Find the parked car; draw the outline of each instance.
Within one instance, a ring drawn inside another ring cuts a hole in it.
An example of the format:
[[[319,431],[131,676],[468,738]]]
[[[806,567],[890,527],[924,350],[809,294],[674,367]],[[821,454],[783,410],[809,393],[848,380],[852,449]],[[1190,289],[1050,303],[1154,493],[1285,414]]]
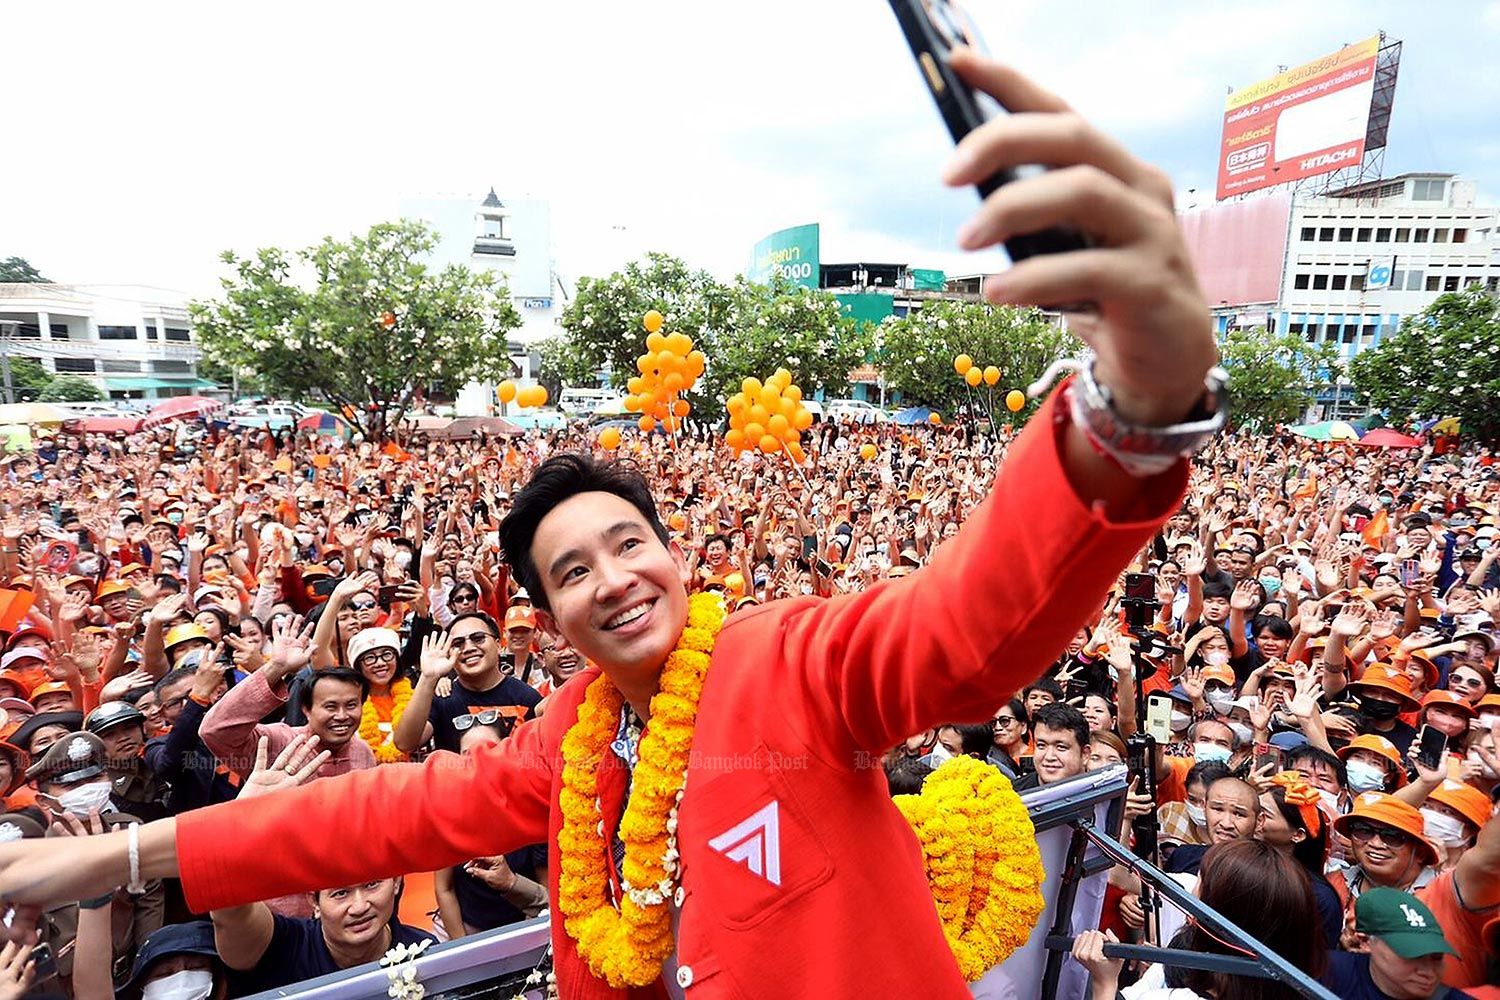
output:
[[[847,399],[827,400],[824,405],[824,411],[829,419],[862,423],[877,424],[889,422],[891,418],[889,414],[873,404],[863,400]]]

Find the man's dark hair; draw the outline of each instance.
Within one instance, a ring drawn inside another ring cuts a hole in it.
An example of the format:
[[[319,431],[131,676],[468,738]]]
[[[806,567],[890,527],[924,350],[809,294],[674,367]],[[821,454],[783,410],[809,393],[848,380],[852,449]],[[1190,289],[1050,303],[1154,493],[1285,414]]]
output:
[[[725,534],[716,532],[708,535],[705,539],[704,544],[705,550],[710,545],[717,541],[723,543],[727,553],[732,550],[733,546],[729,537]]]
[[[1021,696],[1023,700],[1036,690],[1052,695],[1056,701],[1062,701],[1064,697],[1064,691],[1060,684],[1053,678],[1049,676],[1043,676],[1024,688]],[[1033,724],[1036,719],[1032,719]]]
[[[362,701],[369,695],[369,682],[361,673],[347,667],[317,668],[300,691],[299,704],[304,714],[310,712],[314,701],[315,688],[321,680],[334,680],[339,682],[357,685],[360,690]]]
[[[1291,624],[1284,617],[1273,615],[1259,615],[1253,620],[1252,631],[1252,636],[1258,637],[1262,631],[1268,631],[1275,637],[1281,639],[1292,639],[1295,633]]]
[[[1290,770],[1300,770],[1303,763],[1314,762],[1325,764],[1333,769],[1340,786],[1347,787],[1347,774],[1344,761],[1334,754],[1316,746],[1306,745],[1286,753],[1285,769]]]
[[[1184,788],[1201,783],[1206,788],[1222,778],[1232,776],[1232,771],[1224,761],[1203,761],[1195,763],[1188,769],[1184,782]]]
[[[551,457],[543,463],[525,486],[515,496],[509,513],[500,524],[499,533],[504,559],[511,567],[519,584],[528,591],[535,606],[544,611],[551,611],[541,576],[532,556],[531,549],[539,523],[558,505],[576,495],[588,492],[604,492],[620,497],[636,508],[664,547],[670,545],[670,537],[660,520],[648,481],[633,464],[625,461],[600,462],[584,455],[565,453]]]
[[[194,678],[197,672],[197,667],[182,667],[171,670],[161,678],[153,685],[152,689],[159,699],[166,689],[186,680]]]
[[[494,619],[486,613],[481,611],[474,611],[456,615],[447,627],[446,631],[450,634],[453,628],[460,623],[469,620],[479,620],[484,624],[491,638],[499,639],[500,635],[500,628]],[[536,593],[528,588],[529,593]]]
[[[154,581],[159,589],[173,593],[180,593],[182,590],[182,585],[179,579],[175,575],[163,573],[155,576]]]
[[[1055,731],[1071,731],[1075,738],[1079,747],[1084,748],[1089,745],[1090,731],[1087,720],[1078,709],[1070,705],[1060,702],[1044,706],[1036,710],[1032,718],[1033,735],[1042,726]]]
[[[883,768],[888,785],[889,792],[892,796],[902,794],[920,794],[924,780],[934,769],[919,758],[910,757],[903,754],[884,763]]]
[[[1227,599],[1232,596],[1233,590],[1232,586],[1220,580],[1212,580],[1204,583],[1202,590],[1202,599],[1217,598]]]
[[[461,594],[467,594],[475,600],[479,599],[480,595],[478,587],[474,584],[466,582],[461,582],[454,585],[449,592],[448,599],[450,604],[459,598]]]
[[[959,735],[962,754],[984,759],[988,752],[993,746],[994,729],[992,721],[974,724],[952,723],[948,725]]]

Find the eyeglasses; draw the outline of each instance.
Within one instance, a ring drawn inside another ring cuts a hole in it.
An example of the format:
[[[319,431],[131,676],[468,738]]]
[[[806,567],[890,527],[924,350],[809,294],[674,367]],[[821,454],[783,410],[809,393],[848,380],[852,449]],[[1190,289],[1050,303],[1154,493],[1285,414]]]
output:
[[[360,659],[362,664],[392,663],[398,661],[398,652],[387,647],[383,647],[363,653]]]
[[[508,716],[503,716],[498,709],[491,708],[472,714],[456,716],[452,721],[456,732],[464,732],[476,725],[491,726],[503,721],[503,730],[508,735],[514,724],[514,720]]]
[[[1014,716],[1001,715],[996,717],[993,722],[996,727],[1007,727],[1020,721]]]
[[[377,602],[372,599],[358,601],[351,601],[346,605],[346,609],[352,611],[362,611],[372,609],[377,606]]]
[[[490,634],[482,630],[464,635],[449,636],[449,641],[452,648],[456,650],[461,650],[467,645],[472,645],[477,648],[482,647],[487,639],[491,638]]]
[[[1397,849],[1407,846],[1414,841],[1414,836],[1387,826],[1360,821],[1354,821],[1348,824],[1347,832],[1351,840],[1357,843],[1367,843],[1378,835],[1386,846]]]
[[[1461,686],[1471,688],[1479,688],[1484,686],[1484,681],[1480,678],[1468,678],[1457,675],[1451,675],[1449,679],[1449,686]]]

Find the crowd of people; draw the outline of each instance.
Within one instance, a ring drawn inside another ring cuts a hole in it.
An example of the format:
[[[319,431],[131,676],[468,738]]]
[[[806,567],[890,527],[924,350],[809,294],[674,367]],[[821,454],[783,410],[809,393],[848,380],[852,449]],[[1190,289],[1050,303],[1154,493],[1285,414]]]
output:
[[[1270,435],[1222,437],[1196,460],[1186,501],[1127,572],[1150,576],[1150,597],[1127,596],[1127,576],[1049,670],[980,723],[958,720],[892,746],[883,763],[893,792],[912,791],[946,758],[966,753],[994,763],[1022,790],[1131,760],[1145,732],[1157,737],[1135,775],[1121,830],[1203,900],[1344,997],[1500,996],[1500,824],[1493,819],[1499,772],[1500,469],[1485,452],[1385,452]],[[375,444],[185,422],[127,437],[60,432],[34,451],[0,458],[0,625],[6,634],[0,668],[0,839],[93,834],[303,782],[503,742],[584,664],[501,561],[498,528],[514,493],[549,454],[602,450],[587,426],[510,438]],[[696,590],[718,592],[731,612],[782,598],[849,593],[921,570],[987,494],[1010,438],[961,425],[912,428],[827,421],[807,433],[807,461],[730,451],[712,437],[629,435],[617,453],[643,469]],[[376,960],[393,947],[466,936],[548,912],[549,847],[541,844],[443,869],[196,914],[173,881],[132,885],[47,912],[41,929],[57,975],[12,944],[0,953],[0,1000],[33,994],[185,1000],[247,995]],[[1234,955],[1236,949],[1152,897],[1131,871],[1114,870],[1098,931],[1079,935],[1073,955],[1090,973],[1096,998],[1163,986],[1217,999],[1287,995],[1173,967],[1126,968],[1103,953],[1106,940],[1138,940]],[[1070,600],[1062,580],[1049,600]]]

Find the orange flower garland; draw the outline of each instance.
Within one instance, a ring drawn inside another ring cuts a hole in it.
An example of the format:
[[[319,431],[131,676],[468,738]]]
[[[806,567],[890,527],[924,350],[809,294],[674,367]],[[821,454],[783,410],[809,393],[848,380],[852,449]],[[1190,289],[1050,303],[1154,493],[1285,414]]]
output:
[[[965,755],[947,760],[925,780],[921,794],[895,796],[894,801],[921,841],[927,873],[944,933],[966,980],[973,983],[1027,941],[1045,904],[1040,889],[1045,876],[1030,816],[1006,777],[994,767]]]
[[[594,974],[616,989],[650,984],[660,976],[662,964],[674,949],[670,910],[680,869],[676,838],[678,805],[682,799],[698,705],[714,644],[726,614],[719,596],[704,592],[689,597],[688,622],[663,667],[659,691],[651,700],[649,725],[641,739],[629,799],[618,830],[626,851],[621,873],[624,896],[617,910],[609,898],[606,860],[610,851],[598,796],[597,769],[617,732],[624,697],[603,673],[590,684],[573,725],[562,740],[564,768],[560,798],[563,820],[558,842],[561,859],[558,906],[566,930]]]
[[[399,721],[412,697],[413,687],[409,680],[402,678],[392,683],[389,689],[393,704],[390,720],[381,720],[373,697],[367,697],[362,705],[359,735],[371,747],[378,764],[403,761],[407,758],[380,728],[381,721],[389,721],[393,729]]]

